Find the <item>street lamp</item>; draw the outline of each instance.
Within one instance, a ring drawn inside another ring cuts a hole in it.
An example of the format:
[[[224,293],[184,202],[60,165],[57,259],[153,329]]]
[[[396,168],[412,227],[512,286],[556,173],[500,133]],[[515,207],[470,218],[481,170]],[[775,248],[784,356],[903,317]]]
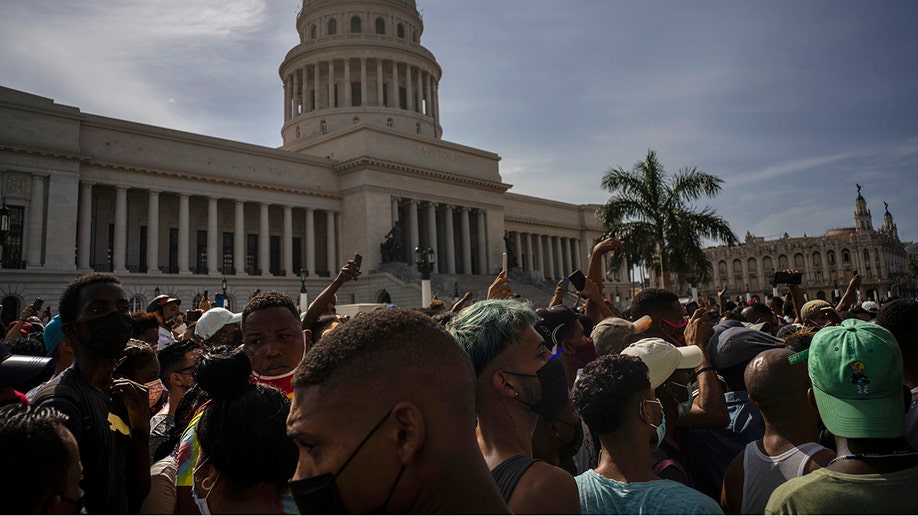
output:
[[[308,304],[308,296],[305,281],[308,275],[307,271],[305,269],[301,269],[299,275],[301,282],[300,297],[299,302],[300,310],[305,311]]]
[[[154,288],[154,297],[156,297],[160,296],[161,292],[158,286]]]
[[[430,281],[431,273],[434,269],[435,259],[434,251],[430,248],[423,252],[419,246],[414,250],[415,263],[418,271],[422,277],[422,306],[427,307],[431,300],[431,294]]]

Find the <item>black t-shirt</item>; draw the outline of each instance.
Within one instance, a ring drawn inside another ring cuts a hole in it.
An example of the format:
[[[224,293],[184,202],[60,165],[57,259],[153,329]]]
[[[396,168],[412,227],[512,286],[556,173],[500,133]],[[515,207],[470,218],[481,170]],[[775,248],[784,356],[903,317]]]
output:
[[[84,504],[89,514],[128,514],[128,502],[125,483],[126,470],[131,440],[131,431],[126,409],[120,400],[113,401],[108,395],[86,383],[74,365],[49,382],[48,386],[60,384],[71,387],[80,400],[74,400],[72,396],[57,394],[41,399],[37,406],[51,406],[68,416],[67,427],[73,434],[78,444],[83,471],[83,477],[80,484],[84,492]]]

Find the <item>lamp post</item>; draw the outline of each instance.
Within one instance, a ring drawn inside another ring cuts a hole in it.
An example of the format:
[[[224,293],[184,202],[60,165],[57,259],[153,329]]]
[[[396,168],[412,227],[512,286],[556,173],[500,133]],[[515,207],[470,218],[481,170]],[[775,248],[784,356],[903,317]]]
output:
[[[222,302],[223,308],[226,308],[227,304],[226,289],[227,291],[227,283],[225,275],[222,278],[221,285],[223,298]]]
[[[694,275],[688,277],[688,279],[690,286],[691,291],[691,295],[693,302],[698,303],[698,292],[697,288],[696,279]]]
[[[160,296],[161,292],[158,286],[154,288],[154,297],[156,297]]]
[[[435,255],[433,250],[429,247],[426,251],[422,251],[420,247],[416,247],[414,253],[416,267],[422,277],[422,306],[427,307],[431,300],[431,292],[430,279],[435,263]]]
[[[305,283],[306,278],[308,273],[305,269],[301,269],[299,274],[301,283],[301,286],[299,298],[299,304],[301,312],[305,312],[308,306],[308,296],[307,289]]]

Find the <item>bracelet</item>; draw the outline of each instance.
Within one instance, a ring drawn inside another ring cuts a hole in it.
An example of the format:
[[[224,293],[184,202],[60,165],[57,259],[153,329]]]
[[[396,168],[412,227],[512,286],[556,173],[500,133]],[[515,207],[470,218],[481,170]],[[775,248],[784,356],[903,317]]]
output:
[[[707,366],[695,371],[691,374],[691,377],[694,381],[701,374],[708,371],[716,371],[716,368],[713,366]]]

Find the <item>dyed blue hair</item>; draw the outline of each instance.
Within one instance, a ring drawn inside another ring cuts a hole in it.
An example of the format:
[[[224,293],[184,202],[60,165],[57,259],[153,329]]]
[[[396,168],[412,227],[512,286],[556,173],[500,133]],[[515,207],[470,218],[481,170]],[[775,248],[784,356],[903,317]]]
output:
[[[527,304],[514,300],[486,300],[474,304],[462,310],[448,323],[446,328],[472,360],[477,376],[481,373],[489,363],[512,343],[518,342],[522,333],[537,321],[536,312]]]

